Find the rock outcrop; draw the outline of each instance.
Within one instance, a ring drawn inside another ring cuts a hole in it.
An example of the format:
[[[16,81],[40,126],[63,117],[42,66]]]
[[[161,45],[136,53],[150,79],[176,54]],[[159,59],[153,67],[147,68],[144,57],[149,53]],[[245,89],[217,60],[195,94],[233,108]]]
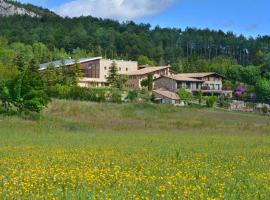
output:
[[[4,0],[0,0],[0,16],[5,16],[22,15],[27,15],[33,17],[37,17],[39,16],[35,13],[31,11],[29,11],[24,8],[16,6],[11,3],[8,2]]]

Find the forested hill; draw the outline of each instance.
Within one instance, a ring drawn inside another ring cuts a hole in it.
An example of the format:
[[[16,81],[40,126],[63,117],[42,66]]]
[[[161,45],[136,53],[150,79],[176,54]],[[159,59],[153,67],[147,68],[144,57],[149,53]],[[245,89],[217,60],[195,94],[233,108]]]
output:
[[[207,29],[203,30],[192,28],[188,28],[184,30],[173,28],[168,28],[152,27],[148,24],[136,24],[132,22],[121,23],[116,21],[91,17],[67,18],[63,18],[45,9],[39,8],[29,4],[25,5],[18,3],[13,3],[19,5],[40,15],[40,17],[18,16],[0,17],[0,37],[7,39],[9,44],[19,42],[32,45],[37,42],[45,44],[49,50],[59,49],[63,48],[66,52],[70,53],[79,48],[92,55],[101,55],[104,57],[136,60],[141,54],[147,56],[157,64],[169,64],[176,65],[181,61],[203,59],[208,61],[220,55],[229,57],[239,64],[244,65],[260,65],[265,54],[270,51],[270,36],[260,36],[256,38],[246,38],[243,36],[237,36],[230,32],[226,33]]]

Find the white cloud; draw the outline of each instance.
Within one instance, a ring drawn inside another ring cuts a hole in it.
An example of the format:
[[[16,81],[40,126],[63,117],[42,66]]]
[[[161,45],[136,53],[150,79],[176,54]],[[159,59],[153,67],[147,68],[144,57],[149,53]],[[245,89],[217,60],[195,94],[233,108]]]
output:
[[[55,12],[63,16],[75,17],[78,16],[85,16],[89,15],[97,17],[108,18],[123,20],[128,20],[135,19],[140,17],[149,16],[153,16],[158,14],[166,9],[173,4],[176,0],[72,0],[72,1],[64,4],[54,9]]]

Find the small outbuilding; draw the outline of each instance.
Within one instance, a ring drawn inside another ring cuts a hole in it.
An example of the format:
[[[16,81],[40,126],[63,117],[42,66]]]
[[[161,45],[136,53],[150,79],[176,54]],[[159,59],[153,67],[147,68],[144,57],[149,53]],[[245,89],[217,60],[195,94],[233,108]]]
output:
[[[156,103],[165,104],[170,104],[174,105],[182,103],[181,102],[181,101],[178,95],[175,93],[162,88],[155,90],[153,90],[153,96]]]

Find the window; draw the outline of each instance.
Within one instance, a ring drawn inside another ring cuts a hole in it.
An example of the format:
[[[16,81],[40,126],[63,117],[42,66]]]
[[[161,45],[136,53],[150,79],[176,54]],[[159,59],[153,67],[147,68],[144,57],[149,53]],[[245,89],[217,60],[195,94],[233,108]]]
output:
[[[126,71],[128,71],[128,68],[126,68]]]
[[[107,70],[107,67],[105,65],[104,70]]]
[[[106,78],[107,78],[107,75],[103,76]]]
[[[119,67],[119,71],[121,71],[121,67]]]

